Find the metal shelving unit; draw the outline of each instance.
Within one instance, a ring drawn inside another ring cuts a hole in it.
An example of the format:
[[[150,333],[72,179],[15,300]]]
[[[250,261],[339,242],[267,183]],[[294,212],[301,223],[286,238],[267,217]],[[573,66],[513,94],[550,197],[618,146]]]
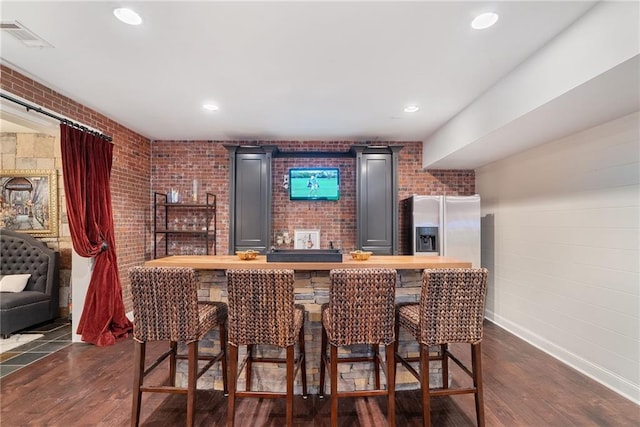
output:
[[[185,239],[197,246],[204,244],[204,249],[203,253],[207,255],[211,254],[216,255],[216,194],[206,193],[205,203],[169,203],[166,194],[155,192],[154,197],[153,225],[154,231],[154,259],[159,257],[158,252],[159,246],[158,239],[164,240],[164,256],[177,255],[170,252],[170,241],[176,243],[180,241],[184,244]],[[193,221],[189,223],[189,215],[193,215]],[[202,224],[198,222],[198,218],[203,218]]]

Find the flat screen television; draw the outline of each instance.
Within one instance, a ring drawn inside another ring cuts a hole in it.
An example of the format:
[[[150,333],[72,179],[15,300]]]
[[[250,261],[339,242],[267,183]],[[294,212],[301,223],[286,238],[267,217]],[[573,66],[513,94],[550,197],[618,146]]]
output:
[[[315,168],[295,168],[289,169],[289,190],[290,200],[328,200],[335,201],[339,200],[339,169],[328,167],[319,167]]]

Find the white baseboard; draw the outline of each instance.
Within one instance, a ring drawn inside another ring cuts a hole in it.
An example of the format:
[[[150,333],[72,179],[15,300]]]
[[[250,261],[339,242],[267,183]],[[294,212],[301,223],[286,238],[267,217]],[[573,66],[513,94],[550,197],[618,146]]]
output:
[[[626,379],[577,355],[537,334],[492,312],[487,310],[485,314],[486,319],[499,326],[537,348],[610,389],[637,404],[640,404],[640,385],[632,383]]]

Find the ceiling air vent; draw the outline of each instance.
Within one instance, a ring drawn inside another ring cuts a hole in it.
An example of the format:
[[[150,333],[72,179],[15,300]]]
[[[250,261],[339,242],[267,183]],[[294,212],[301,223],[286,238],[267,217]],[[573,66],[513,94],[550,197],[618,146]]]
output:
[[[2,21],[0,24],[0,30],[5,34],[10,34],[28,47],[50,48],[54,47],[49,43],[35,34],[17,21]]]

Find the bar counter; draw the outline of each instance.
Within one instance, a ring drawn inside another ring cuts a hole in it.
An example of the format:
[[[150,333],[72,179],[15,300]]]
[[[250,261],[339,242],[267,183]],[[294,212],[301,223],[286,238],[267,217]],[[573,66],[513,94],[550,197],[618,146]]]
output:
[[[462,268],[471,267],[471,263],[448,257],[426,256],[392,256],[372,255],[367,261],[354,261],[349,254],[344,254],[342,263],[330,262],[267,262],[265,255],[258,255],[256,259],[244,261],[233,255],[209,256],[202,255],[174,256],[147,261],[145,266],[166,267],[190,267],[197,270],[200,283],[198,298],[203,301],[227,301],[225,270],[235,268],[293,269],[295,273],[295,303],[305,306],[305,336],[307,379],[310,393],[318,393],[321,326],[321,306],[328,301],[330,280],[328,271],[335,268],[392,268],[398,270],[399,278],[396,291],[396,303],[417,302],[420,294],[423,269],[436,268]],[[344,364],[339,366],[340,390],[371,389],[374,382],[373,371],[370,364]],[[253,389],[269,391],[281,391],[286,389],[284,370],[279,366],[268,364],[254,364]],[[222,377],[218,364],[198,380],[198,387],[222,390]],[[399,390],[418,388],[418,384],[408,371],[399,365],[396,376],[396,386]],[[399,338],[399,353],[417,355],[419,351],[417,343],[402,329]],[[201,351],[214,353],[218,347],[218,330],[208,334],[199,346]],[[370,349],[362,344],[340,349],[340,354],[366,355]],[[430,383],[435,386],[440,383],[440,362],[430,362]],[[270,357],[284,357],[279,348],[258,345],[257,352]],[[186,385],[186,366],[179,361],[177,381]],[[295,381],[295,393],[301,393],[299,374]],[[244,371],[238,383],[239,389],[243,389]],[[240,350],[240,358],[244,357],[244,346]],[[327,384],[327,394],[331,385]]]
[[[353,260],[350,255],[344,254],[342,263],[330,262],[267,262],[265,255],[259,255],[253,260],[240,260],[237,256],[229,255],[212,256],[200,255],[173,256],[147,261],[145,266],[166,267],[191,267],[197,270],[223,270],[235,268],[245,268],[292,269],[296,271],[317,271],[330,270],[336,268],[390,268],[400,270],[410,270],[432,268],[461,268],[470,267],[472,263],[459,260],[451,257],[429,256],[397,256],[373,255],[367,260],[361,261]]]

